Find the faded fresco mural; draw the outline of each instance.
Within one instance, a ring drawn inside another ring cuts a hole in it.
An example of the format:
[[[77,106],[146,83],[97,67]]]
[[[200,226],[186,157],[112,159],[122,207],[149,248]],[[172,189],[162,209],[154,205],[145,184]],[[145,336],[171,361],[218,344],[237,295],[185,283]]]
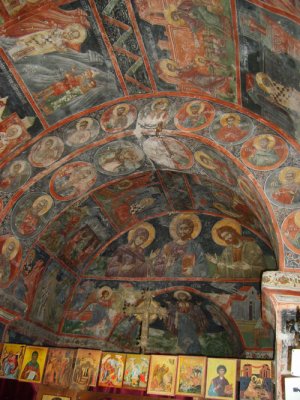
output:
[[[243,0],[237,1],[240,41],[241,73],[243,96],[243,105],[260,114],[291,134],[299,141],[299,110],[297,106],[300,100],[299,85],[299,25],[289,18],[285,18],[281,16]],[[274,5],[289,11],[299,17],[298,6],[285,2],[277,1]]]
[[[300,261],[299,68],[299,11],[295,2],[271,0],[148,0],[103,0],[13,1],[0,0],[0,301],[1,336],[12,342],[94,348],[110,351],[209,355],[218,357],[272,358],[275,335],[261,312],[261,276],[264,271],[284,270],[299,272]],[[140,343],[141,333],[147,340]]]

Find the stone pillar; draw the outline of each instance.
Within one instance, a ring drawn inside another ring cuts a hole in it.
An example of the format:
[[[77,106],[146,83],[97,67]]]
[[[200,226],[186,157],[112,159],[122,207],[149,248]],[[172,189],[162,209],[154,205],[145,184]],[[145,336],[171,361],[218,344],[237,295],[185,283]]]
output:
[[[276,271],[268,271],[263,273],[262,282],[262,310],[263,318],[267,320],[273,327],[275,332],[275,373],[276,395],[277,400],[285,400],[284,389],[284,378],[290,375],[291,371],[290,358],[291,349],[299,346],[298,339],[293,328],[287,326],[287,321],[291,321],[296,319],[296,315],[297,307],[300,307],[300,273],[296,273]]]

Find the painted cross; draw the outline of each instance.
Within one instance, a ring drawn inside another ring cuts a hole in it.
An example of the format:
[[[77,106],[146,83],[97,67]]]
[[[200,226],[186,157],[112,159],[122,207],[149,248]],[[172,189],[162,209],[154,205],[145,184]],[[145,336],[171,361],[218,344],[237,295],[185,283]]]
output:
[[[139,344],[143,354],[147,347],[149,325],[154,322],[157,318],[162,319],[166,317],[168,313],[166,308],[161,307],[158,302],[154,301],[152,292],[146,290],[142,296],[142,300],[135,305],[129,305],[124,307],[124,313],[128,316],[135,316],[137,320],[141,322],[141,332]]]

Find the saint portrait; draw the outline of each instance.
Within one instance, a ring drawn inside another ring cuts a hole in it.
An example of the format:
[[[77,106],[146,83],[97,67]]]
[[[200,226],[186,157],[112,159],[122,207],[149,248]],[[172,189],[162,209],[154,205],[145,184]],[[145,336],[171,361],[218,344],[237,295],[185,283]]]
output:
[[[0,376],[6,379],[18,379],[23,360],[24,355],[26,346],[18,344],[10,344],[6,343],[3,347],[1,356],[0,365]]]
[[[215,112],[214,107],[209,103],[202,101],[197,100],[184,104],[177,113],[174,118],[174,122],[177,128],[184,131],[191,132],[197,131],[205,128],[211,124],[214,118]]]
[[[294,208],[299,207],[300,203],[300,168],[288,166],[274,172],[269,176],[266,182],[265,187],[266,193],[268,197],[272,203],[283,207],[290,208]]]
[[[27,142],[31,137],[27,131],[25,126],[23,122],[16,113],[14,113],[0,122],[0,156],[3,157],[11,151],[13,150],[21,144]]]
[[[18,274],[22,257],[22,248],[20,242],[16,237],[8,235],[0,236],[0,288],[5,288],[9,286],[16,276]]]
[[[118,388],[122,387],[123,377],[125,366],[126,354],[107,353],[103,353],[102,355],[100,373],[99,375],[98,386],[114,387]]]
[[[14,192],[22,186],[27,182],[31,175],[31,167],[27,160],[20,159],[16,159],[6,166],[3,170],[0,176],[0,191],[2,192],[9,193]]]
[[[102,354],[100,350],[78,349],[74,368],[73,373],[71,387],[75,389],[86,390],[90,386],[94,387],[97,386],[97,378],[100,365],[101,354]]]
[[[53,205],[53,200],[51,196],[47,194],[43,193],[35,193],[31,193],[26,195],[19,200],[14,207],[11,219],[12,228],[16,235],[21,238],[26,237],[26,238],[35,236],[39,233],[49,220],[51,212]]]
[[[196,214],[188,213],[184,213],[182,214],[177,214],[171,221],[169,230],[172,240],[164,245],[156,257],[153,261],[153,275],[156,276],[179,277],[208,277],[208,270],[205,256],[201,245],[197,239],[201,231],[202,225],[199,218]]]
[[[151,276],[151,259],[145,255],[145,249],[152,243],[155,238],[155,228],[149,222],[145,222],[138,225],[129,231],[128,236],[128,243],[119,246],[107,263],[106,276],[111,277],[144,277]]]
[[[41,168],[49,166],[58,160],[61,156],[64,150],[64,143],[59,137],[55,136],[46,136],[32,146],[28,159],[33,166]]]
[[[300,255],[300,211],[299,210],[293,212],[286,217],[283,222],[281,228],[282,236],[285,243],[287,247],[295,253]]]
[[[53,196],[58,200],[67,201],[75,198],[87,192],[94,184],[96,182],[97,176],[96,170],[94,166],[87,162],[79,161],[77,162],[73,162],[65,165],[55,172],[50,181],[50,191]]]
[[[116,133],[126,129],[131,126],[137,117],[137,111],[135,105],[125,103],[121,103],[112,107],[111,107],[104,112],[101,117],[100,123],[103,130],[109,133]]]
[[[80,9],[70,10],[63,10],[57,4],[49,2],[46,7],[37,8],[34,13],[27,15],[27,17],[21,20],[17,27],[0,30],[1,36],[1,44],[15,62],[31,56],[48,54],[53,52],[80,51],[81,46],[87,37],[87,30],[90,26],[87,16],[87,13]],[[31,4],[35,0],[30,0]]]
[[[244,143],[241,149],[241,157],[243,162],[249,167],[256,170],[271,170],[279,167],[286,159],[288,155],[288,147],[285,141],[279,137],[274,135],[268,134],[261,134],[249,140]]]
[[[226,114],[221,114],[219,118],[217,118],[211,127],[210,132],[211,137],[219,143],[225,145],[235,145],[240,144],[251,136],[253,129],[253,125],[251,119],[246,116],[242,114],[236,113],[224,113]]]
[[[300,41],[290,34],[286,42],[283,41],[283,47],[279,46],[275,53],[269,51],[264,45],[262,50],[258,53],[260,58],[264,58],[264,62],[261,61],[261,70],[267,69],[267,73],[263,72],[259,72],[255,74],[249,74],[248,69],[244,73],[244,78],[249,82],[254,82],[249,87],[246,94],[252,104],[255,103],[255,110],[259,110],[260,114],[267,119],[269,119],[291,135],[299,142],[299,137],[298,128],[300,114],[298,105],[300,101],[300,92],[297,85],[298,79],[298,69],[294,67],[286,62],[288,58],[286,54],[278,55],[276,53],[289,51],[294,49],[293,41],[298,49]],[[286,77],[285,81],[280,81],[276,78],[283,69]],[[283,32],[282,25],[282,20],[275,23]],[[249,53],[244,60],[248,63],[251,58]],[[268,18],[267,24],[274,22],[273,18]],[[256,48],[261,49],[261,35],[259,38],[260,44]],[[250,21],[247,9],[247,16],[245,20]],[[268,40],[267,43],[274,43],[274,40]],[[276,37],[281,38],[280,34],[276,33]],[[254,33],[251,28],[251,35]],[[253,72],[257,72],[255,68]],[[259,35],[261,31],[259,28]]]
[[[235,399],[236,377],[237,361],[233,359],[223,359],[212,358],[208,360],[207,367],[206,390],[205,398],[208,399],[227,398],[233,400]]]
[[[214,254],[215,255],[207,254],[206,255],[207,260],[216,265],[215,277],[237,278],[244,278],[259,277],[262,271],[266,270],[267,266],[263,251],[253,238],[242,234],[242,227],[236,220],[229,218],[224,218],[213,225],[211,232],[213,241],[218,245],[224,247],[220,255]]]
[[[214,150],[207,147],[202,147],[195,152],[194,155],[196,162],[202,167],[203,167],[207,174],[213,178],[217,179],[230,186],[236,185],[236,178],[234,174],[234,170],[228,162],[228,161],[224,159],[216,152]]]
[[[86,335],[104,338],[109,335],[114,325],[120,318],[120,311],[118,311],[118,303],[115,295],[112,289],[108,285],[99,287],[95,284],[91,284],[83,282],[79,288],[87,286],[91,288],[91,292],[86,299],[81,299],[79,306],[79,310],[77,306],[75,310],[71,310],[68,312],[66,321],[63,330],[66,333],[78,333],[78,325],[81,331]]]
[[[57,26],[52,28],[39,31],[20,36],[17,38],[10,37],[1,39],[3,44],[13,61],[19,61],[24,57],[47,54],[54,52],[64,52],[68,48],[74,51],[80,51],[80,47],[87,37],[87,31],[85,27],[79,23],[73,22],[61,28]]]
[[[107,144],[100,148],[95,155],[94,161],[96,166],[99,171],[107,175],[123,175],[128,174],[138,169],[143,165],[144,161],[144,154],[141,148],[132,142],[119,140]]]
[[[48,352],[48,356],[43,379],[43,384],[56,386],[63,387],[68,387],[72,376],[73,368],[73,362],[75,358],[76,350],[74,349],[50,348]]]
[[[194,162],[194,158],[192,153],[190,149],[182,142],[173,138],[169,137],[160,138],[154,137],[150,137],[143,142],[143,149],[146,155],[153,161],[160,166],[172,169],[179,170],[184,170],[189,169],[193,166]]]
[[[84,117],[76,121],[69,125],[68,125],[67,129],[64,133],[64,140],[67,145],[71,147],[80,147],[85,145],[93,141],[99,134],[99,123],[93,118],[88,117]]]
[[[37,383],[41,383],[44,369],[48,350],[48,348],[44,347],[26,346],[26,348],[23,361],[20,375],[19,380],[24,381]]]
[[[142,107],[138,114],[137,127],[139,129],[150,129],[155,130],[159,126],[165,126],[171,117],[170,112],[171,104],[169,99],[165,98],[159,98],[149,103]]]
[[[173,299],[169,299],[167,314],[167,318],[165,321],[165,325],[168,331],[176,337],[176,351],[185,354],[195,354],[193,355],[201,354],[204,350],[200,341],[199,338],[205,334],[209,327],[209,324],[202,303],[194,298],[190,292],[186,290],[178,289],[173,292],[172,295]]]

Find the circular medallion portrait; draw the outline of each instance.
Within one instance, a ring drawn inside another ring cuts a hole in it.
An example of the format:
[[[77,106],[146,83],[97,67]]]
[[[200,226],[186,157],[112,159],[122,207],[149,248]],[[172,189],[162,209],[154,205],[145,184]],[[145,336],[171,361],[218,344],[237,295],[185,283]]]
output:
[[[16,236],[23,238],[33,237],[39,233],[47,223],[51,215],[51,212],[53,208],[53,200],[51,196],[45,193],[33,193],[33,192],[26,195],[19,200],[16,204],[13,210],[11,219],[12,229]]]
[[[102,129],[109,133],[116,133],[126,129],[133,124],[137,117],[137,111],[135,106],[130,104],[122,103],[111,107],[102,114],[100,122]]]
[[[300,210],[293,212],[286,217],[282,224],[281,230],[283,239],[287,247],[295,253],[300,255]]]
[[[137,124],[140,128],[149,129],[155,129],[159,126],[165,126],[170,118],[170,103],[169,99],[165,98],[158,98],[147,104],[139,111]]]
[[[287,208],[296,208],[300,206],[300,168],[294,167],[285,167],[278,171],[278,170],[271,174],[268,178],[265,185],[265,191],[268,197],[273,204]]]
[[[178,140],[168,137],[162,138],[152,137],[145,140],[143,147],[144,151],[149,158],[153,161],[160,166],[172,169],[179,170],[184,170],[189,169],[193,166],[194,162],[194,158],[192,153],[190,149],[184,144]]]
[[[279,167],[286,159],[288,155],[288,147],[285,141],[279,137],[269,134],[263,134],[250,139],[244,143],[241,149],[241,158],[245,165],[255,170],[271,170]]]
[[[31,167],[29,163],[25,160],[19,159],[21,160],[15,160],[6,166],[3,170],[0,176],[0,191],[8,193],[16,191],[18,189],[27,182],[31,175]]]
[[[22,257],[22,249],[19,241],[16,237],[9,235],[0,236],[0,288],[5,288],[9,286],[16,276],[19,270],[20,264]]]
[[[75,121],[67,127],[67,129],[64,133],[64,138],[65,144],[71,147],[80,147],[85,145],[89,143],[95,139],[99,134],[100,129],[99,124],[94,118],[85,117]]]
[[[233,171],[232,165],[229,161],[222,157],[220,155],[210,148],[205,146],[203,146],[197,150],[194,155],[196,162],[202,167],[203,167],[207,174],[212,177],[216,179],[220,180],[224,183],[231,186],[236,184],[236,178],[232,171]]]
[[[176,127],[181,130],[189,132],[197,131],[205,128],[211,124],[214,118],[215,112],[214,107],[209,103],[202,101],[197,100],[184,104],[180,109],[175,116],[174,121]]]
[[[15,148],[29,140],[30,140],[31,136],[27,131],[24,124],[20,119],[17,114],[13,113],[5,118],[1,121],[0,136],[0,155],[4,157],[7,154]]]
[[[59,138],[55,136],[48,136],[50,137],[45,137],[32,146],[28,159],[33,166],[41,168],[49,166],[58,160],[61,156],[64,150],[64,145],[63,141]]]
[[[99,171],[105,174],[110,175],[124,175],[132,172],[136,170],[141,167],[144,161],[144,154],[141,148],[135,144],[131,142],[118,140],[107,144],[99,149],[95,155],[94,160],[96,166]]]
[[[210,134],[213,139],[217,142],[224,145],[237,145],[245,141],[252,135],[253,131],[253,124],[250,118],[242,114],[236,113],[226,113],[219,116],[210,127]]]
[[[96,170],[92,164],[81,161],[73,162],[65,165],[55,172],[50,181],[50,191],[53,196],[58,200],[67,201],[75,198],[80,196],[88,191],[94,184],[96,182],[97,176]]]

